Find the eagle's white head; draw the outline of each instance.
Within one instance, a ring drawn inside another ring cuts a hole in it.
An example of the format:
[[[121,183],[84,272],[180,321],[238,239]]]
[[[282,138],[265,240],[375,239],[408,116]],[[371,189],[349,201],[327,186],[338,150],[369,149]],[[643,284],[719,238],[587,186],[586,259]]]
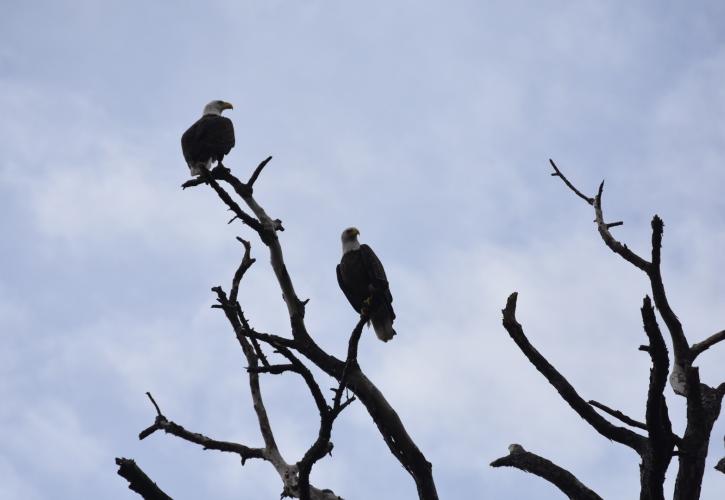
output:
[[[360,248],[360,244],[358,241],[357,236],[361,233],[358,229],[354,227],[349,227],[342,232],[341,236],[342,248],[343,254],[353,250],[356,250]]]
[[[205,106],[203,111],[203,115],[221,115],[222,111],[226,109],[233,109],[233,105],[228,102],[220,100],[214,100],[209,103]]]

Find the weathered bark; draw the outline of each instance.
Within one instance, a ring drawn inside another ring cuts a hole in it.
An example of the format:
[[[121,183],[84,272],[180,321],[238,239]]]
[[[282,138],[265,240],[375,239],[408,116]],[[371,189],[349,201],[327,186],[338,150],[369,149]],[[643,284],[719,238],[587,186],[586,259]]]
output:
[[[696,367],[689,368],[687,416],[687,424],[679,450],[679,467],[676,480],[673,500],[682,500],[699,499],[711,433],[714,424],[720,413],[723,395],[722,391],[715,390],[699,382],[699,373]],[[691,404],[690,400],[696,398],[700,401],[696,404]]]
[[[613,425],[596,412],[593,407],[584,400],[564,377],[533,347],[526,337],[521,326],[516,319],[516,305],[518,293],[514,292],[509,297],[503,313],[503,325],[511,337],[528,359],[558,392],[574,411],[602,435],[607,438],[625,445],[638,452],[644,448],[645,444],[644,437],[628,429]]]
[[[241,279],[254,262],[250,255],[251,243],[238,238],[245,248],[243,259],[234,275],[229,299],[221,287],[211,289],[217,294],[218,304],[212,307],[222,309],[230,323],[248,364],[247,369],[253,406],[265,446],[261,448],[253,448],[237,443],[216,440],[199,433],[189,431],[164,416],[151,394],[147,393],[157,413],[154,424],[139,434],[139,439],[144,439],[159,429],[207,449],[239,454],[243,466],[247,459],[254,458],[265,460],[275,468],[283,484],[282,496],[298,497],[304,500],[342,500],[330,490],[317,488],[309,484],[309,473],[314,462],[331,449],[329,440],[335,418],[352,400],[341,401],[342,387],[334,399],[334,408],[329,408],[323,395],[311,372],[290,352],[281,344],[270,343],[291,363],[271,365],[254,336],[249,335],[252,331],[240,306],[236,300]],[[281,374],[289,371],[302,375],[320,412],[321,418],[321,431],[315,443],[300,462],[291,465],[284,459],[278,448],[262,396],[259,380],[259,373]],[[365,322],[361,318],[359,330]],[[359,334],[353,332],[353,337],[359,338]]]
[[[712,335],[706,339],[698,343],[692,345],[691,350],[692,358],[693,360],[703,352],[711,347],[717,343],[725,340],[725,329]]]
[[[129,489],[139,494],[146,500],[174,500],[160,489],[143,471],[132,459],[120,458],[116,458],[116,463],[119,467],[118,474],[129,482]]]
[[[667,349],[656,319],[649,297],[645,297],[641,311],[645,331],[649,340],[648,352],[652,362],[646,407],[646,417],[645,422],[648,433],[647,444],[640,454],[642,459],[640,469],[641,477],[640,500],[664,500],[664,482],[666,472],[671,460],[675,442],[664,394],[669,366],[669,359]]]
[[[587,197],[565,177],[554,162],[549,160],[554,171],[551,175],[561,178],[565,185],[594,209],[597,229],[605,245],[622,258],[645,273],[649,279],[654,303],[666,326],[672,342],[674,354],[674,366],[670,380],[675,393],[685,397],[687,406],[687,426],[682,439],[673,433],[664,392],[669,372],[669,355],[649,297],[645,297],[641,311],[645,330],[650,344],[639,348],[649,353],[652,364],[646,402],[645,422],[640,422],[595,401],[585,402],[563,376],[530,344],[515,316],[517,293],[512,293],[503,312],[503,324],[509,334],[529,360],[546,378],[572,408],[604,437],[629,446],[641,456],[640,470],[641,476],[640,500],[664,500],[664,479],[676,445],[678,449],[679,466],[674,495],[675,500],[695,500],[699,498],[712,426],[720,413],[725,383],[715,389],[700,382],[699,373],[693,362],[698,355],[725,338],[725,331],[719,332],[699,343],[690,346],[681,323],[669,303],[661,273],[661,249],[664,224],[657,214],[652,218],[651,261],[642,258],[613,236],[610,229],[622,225],[622,221],[605,223],[602,206],[603,181],[594,197]],[[594,407],[633,427],[648,431],[646,437],[613,425],[595,412]]]
[[[541,477],[557,487],[572,500],[603,500],[599,495],[579,481],[573,474],[545,458],[525,450],[519,444],[511,444],[509,448],[509,455],[498,459],[491,463],[491,467],[511,466]]]
[[[204,172],[200,178],[188,181],[181,187],[185,188],[208,183],[239,219],[257,232],[261,240],[268,247],[271,264],[287,306],[293,339],[284,339],[285,345],[300,353],[329,375],[340,381],[345,373],[345,362],[327,353],[318,346],[307,331],[304,320],[306,302],[299,299],[284,261],[283,252],[276,232],[283,230],[281,221],[270,218],[253,196],[253,184],[271,157],[259,165],[248,182],[244,184],[226,168],[217,168],[210,172]],[[409,435],[398,415],[375,385],[369,380],[358,364],[347,370],[346,385],[366,408],[391,452],[411,475],[415,482],[420,500],[437,500],[438,496],[433,478],[431,465]],[[251,217],[239,207],[216,181],[226,181],[242,199],[256,217]],[[256,334],[256,339],[265,340],[264,336]]]

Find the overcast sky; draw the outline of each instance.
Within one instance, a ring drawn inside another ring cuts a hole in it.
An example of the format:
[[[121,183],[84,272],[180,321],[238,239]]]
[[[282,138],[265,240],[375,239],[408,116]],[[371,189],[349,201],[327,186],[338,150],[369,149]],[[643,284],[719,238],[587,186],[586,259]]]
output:
[[[515,442],[562,465],[607,499],[635,498],[639,479],[636,454],[599,436],[571,410],[517,349],[500,324],[500,313],[510,292],[519,291],[519,319],[531,341],[582,394],[642,419],[650,359],[636,348],[645,341],[638,309],[648,289],[645,276],[604,247],[592,223],[593,211],[548,173],[550,157],[588,194],[606,177],[604,204],[608,219],[626,221],[614,234],[646,257],[653,213],[666,221],[662,268],[672,303],[693,343],[725,327],[725,197],[725,6],[722,2],[468,1],[75,1],[3,2],[0,24],[0,253],[0,499],[135,498],[115,472],[114,456],[133,457],[174,499],[278,499],[282,485],[268,463],[240,461],[159,433],[139,443],[137,433],[153,422],[154,412],[143,393],[151,390],[167,416],[191,430],[253,446],[261,445],[237,341],[213,303],[212,285],[228,286],[242,253],[234,236],[253,237],[241,224],[226,225],[230,214],[209,189],[180,190],[188,176],[178,139],[212,98],[232,101],[237,144],[225,163],[243,178],[267,155],[275,156],[255,187],[256,198],[288,229],[279,236],[299,295],[309,298],[308,327],[320,345],[341,357],[357,317],[337,287],[334,267],[340,258],[340,230],[354,224],[384,262],[395,299],[398,337],[384,345],[366,329],[358,360],[400,415],[431,463],[441,499],[560,499],[562,494],[537,477],[487,466]],[[363,406],[356,403],[341,416],[332,433],[336,451],[313,470],[312,482],[350,499],[415,499],[415,484],[387,449]],[[316,409],[300,381],[288,375],[262,380],[278,442],[288,462],[297,461],[316,436]],[[239,297],[248,316],[258,329],[288,336],[288,319],[263,246],[253,238],[257,262],[246,276]],[[722,499],[725,478],[711,469],[723,454],[724,418],[715,425],[702,499]],[[724,349],[705,352],[699,362],[705,383],[725,382]],[[683,429],[683,400],[666,391],[677,429]]]

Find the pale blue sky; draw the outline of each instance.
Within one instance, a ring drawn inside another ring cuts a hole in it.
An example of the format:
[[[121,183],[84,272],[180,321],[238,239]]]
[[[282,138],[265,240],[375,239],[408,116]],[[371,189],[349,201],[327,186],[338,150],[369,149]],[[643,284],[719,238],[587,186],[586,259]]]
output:
[[[259,442],[238,346],[218,311],[210,310],[212,285],[228,285],[241,253],[233,236],[251,237],[246,227],[225,225],[229,214],[208,189],[179,190],[188,173],[177,141],[211,98],[231,101],[238,143],[226,163],[243,177],[267,154],[275,157],[255,189],[258,199],[288,229],[281,235],[289,267],[301,296],[310,298],[308,324],[319,344],[340,355],[356,317],[335,283],[340,230],[354,224],[385,263],[395,298],[398,336],[387,345],[365,335],[359,361],[398,411],[432,464],[441,498],[562,498],[548,483],[518,471],[493,469],[487,466],[514,441],[563,465],[607,499],[633,498],[638,480],[636,456],[592,432],[521,355],[500,324],[500,312],[510,291],[519,290],[519,316],[531,340],[587,398],[598,399],[642,419],[648,369],[638,309],[647,290],[645,278],[604,248],[593,226],[591,210],[548,175],[550,156],[588,193],[606,177],[605,208],[611,220],[626,220],[615,235],[646,254],[652,213],[665,219],[664,271],[673,304],[694,342],[724,327],[725,169],[725,6],[720,2],[313,1],[229,1],[202,2],[70,1],[4,2],[0,28],[0,193],[2,201],[0,295],[0,499],[135,498],[115,472],[114,456],[133,457],[174,499],[277,499],[282,486],[269,464],[239,461],[160,434],[139,443],[136,434],[154,420],[144,392],[152,391],[168,417],[193,430],[258,446]],[[340,418],[333,435],[336,452],[313,469],[313,482],[349,499],[415,499],[415,486],[386,448],[362,406],[355,404]],[[272,420],[287,460],[296,461],[317,432],[314,406],[297,379],[280,377],[263,381]],[[262,247],[254,244],[255,264],[239,293],[248,316],[262,330],[287,334],[285,310]],[[715,426],[702,499],[717,500],[725,489],[725,477],[711,468],[722,455],[723,420]],[[701,356],[703,379],[712,385],[725,380],[723,348]],[[682,425],[682,400],[667,392],[676,425]]]

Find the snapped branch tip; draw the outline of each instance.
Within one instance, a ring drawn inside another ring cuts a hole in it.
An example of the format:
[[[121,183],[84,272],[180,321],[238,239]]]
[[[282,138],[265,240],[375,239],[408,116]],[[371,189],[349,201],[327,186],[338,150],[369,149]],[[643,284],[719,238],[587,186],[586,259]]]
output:
[[[161,417],[163,416],[158,405],[149,391],[147,391],[146,394],[155,408],[156,411],[158,416]]]

